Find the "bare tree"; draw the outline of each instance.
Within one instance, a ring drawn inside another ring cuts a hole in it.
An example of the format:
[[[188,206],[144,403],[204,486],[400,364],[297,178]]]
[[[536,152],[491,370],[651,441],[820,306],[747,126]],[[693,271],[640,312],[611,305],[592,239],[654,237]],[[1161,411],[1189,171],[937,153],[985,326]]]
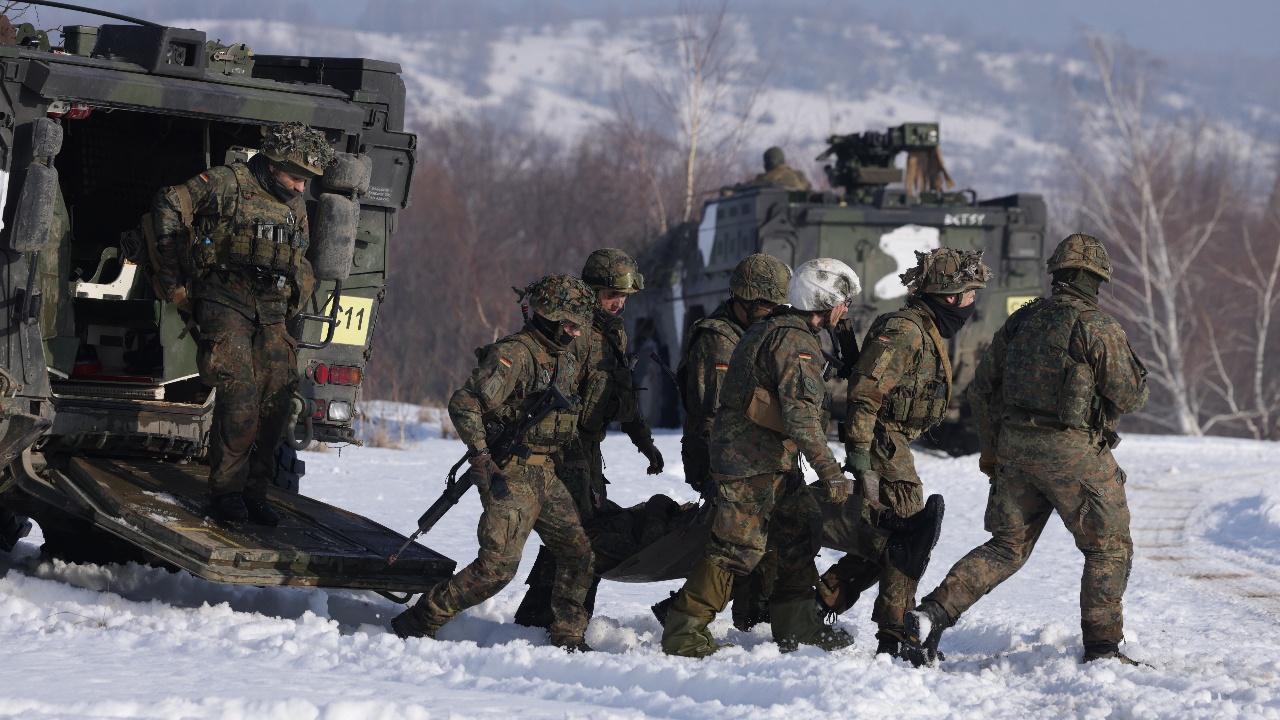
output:
[[[1173,126],[1154,122],[1145,112],[1154,64],[1132,49],[1098,37],[1088,39],[1097,79],[1087,91],[1078,95],[1087,153],[1070,155],[1084,195],[1078,208],[1085,223],[1110,239],[1117,266],[1112,303],[1122,318],[1135,325],[1152,380],[1168,403],[1167,412],[1149,414],[1149,419],[1175,432],[1202,435],[1207,426],[1227,418],[1203,417],[1200,400],[1193,390],[1190,361],[1199,318],[1196,308],[1197,276],[1205,247],[1223,238],[1225,216],[1233,204],[1233,185],[1226,176],[1226,153],[1202,122]]]

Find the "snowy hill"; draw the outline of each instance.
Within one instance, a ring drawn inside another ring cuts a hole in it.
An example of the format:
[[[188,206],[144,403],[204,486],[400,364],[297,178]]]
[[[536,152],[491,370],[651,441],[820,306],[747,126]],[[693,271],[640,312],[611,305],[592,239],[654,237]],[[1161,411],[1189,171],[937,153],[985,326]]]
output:
[[[1077,598],[1081,559],[1060,522],[1052,520],[1026,568],[971,610],[942,640],[947,659],[939,667],[919,669],[875,655],[869,596],[840,620],[859,639],[856,647],[830,655],[811,649],[781,656],[763,626],[746,635],[731,628],[726,614],[711,629],[739,646],[703,661],[667,658],[658,648],[659,627],[647,608],[676,586],[604,583],[587,639],[599,652],[571,657],[548,645],[546,634],[510,624],[524,586],[519,581],[446,627],[440,640],[400,641],[386,629],[398,606],[371,593],[226,587],[154,568],[63,564],[38,560],[36,532],[0,565],[0,717],[379,718],[478,717],[1128,717],[1143,718],[1276,717],[1280,708],[1280,492],[1275,483],[1280,444],[1230,440],[1130,436],[1116,453],[1127,474],[1137,556],[1126,600],[1127,653],[1154,667],[1126,667],[1110,661],[1082,667]],[[429,438],[429,429],[415,424],[405,436],[419,439],[407,450],[350,449],[308,454],[304,492],[406,531],[438,493],[447,468],[464,449],[458,441]],[[923,457],[918,465],[928,491],[945,493],[948,511],[942,538],[921,589],[935,586],[952,562],[986,538],[981,525],[987,486],[974,458]],[[660,492],[690,499],[678,470],[679,436],[661,433],[656,441],[675,471],[651,479],[625,437],[606,440],[612,498],[626,504]],[[427,538],[426,543],[465,564],[475,556],[478,502],[472,493]],[[518,577],[523,580],[538,549],[532,540]],[[836,558],[824,550],[820,570]]]
[[[1083,55],[1065,55],[1006,40],[891,30],[857,18],[831,18],[813,9],[771,13],[758,9],[732,18],[731,31],[741,59],[754,63],[752,72],[735,86],[739,94],[761,84],[744,153],[754,163],[763,147],[779,143],[810,176],[821,176],[820,163],[810,161],[824,149],[828,135],[884,128],[907,121],[941,121],[945,157],[961,187],[976,187],[984,197],[1019,191],[1042,191],[1059,164],[1069,134],[1069,85],[1091,71]],[[488,112],[570,141],[593,123],[614,114],[614,99],[623,79],[671,77],[676,71],[673,40],[678,34],[673,17],[636,17],[624,19],[581,19],[544,25],[394,34],[251,20],[179,19],[171,23],[204,29],[210,38],[249,43],[257,52],[363,56],[400,62],[408,88],[410,123]],[[1272,103],[1267,81],[1241,87],[1242,79],[1209,62],[1176,67],[1152,110],[1171,119],[1189,117],[1208,106],[1243,137],[1273,140],[1280,125],[1280,103]]]

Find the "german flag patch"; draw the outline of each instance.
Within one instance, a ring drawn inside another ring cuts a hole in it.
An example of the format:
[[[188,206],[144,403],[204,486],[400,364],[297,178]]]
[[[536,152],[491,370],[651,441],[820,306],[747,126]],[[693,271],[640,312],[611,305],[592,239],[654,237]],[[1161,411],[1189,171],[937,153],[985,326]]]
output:
[[[205,184],[206,183],[210,182],[210,178],[207,173],[201,173],[199,176],[202,180]]]
[[[729,366],[725,363],[716,363],[714,368],[718,371],[727,371]]]
[[[511,368],[513,364],[510,360],[504,357],[499,356],[498,360],[501,364],[507,368]]]
[[[798,352],[797,357],[802,360],[811,360],[813,356],[811,353],[805,352]]]
[[[878,339],[882,341],[888,341],[890,340],[889,336],[885,335],[881,335]]]

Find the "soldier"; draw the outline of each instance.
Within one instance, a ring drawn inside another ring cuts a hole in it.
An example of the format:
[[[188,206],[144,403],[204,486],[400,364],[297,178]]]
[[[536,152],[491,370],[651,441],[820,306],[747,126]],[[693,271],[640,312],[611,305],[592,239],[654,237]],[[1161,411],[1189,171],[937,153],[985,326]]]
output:
[[[583,404],[578,435],[566,443],[555,457],[557,473],[574,500],[580,517],[584,524],[609,507],[601,446],[608,423],[617,422],[649,462],[647,473],[654,476],[662,471],[664,460],[640,411],[633,374],[634,357],[627,354],[627,337],[622,316],[628,296],[644,288],[643,278],[634,259],[620,249],[601,249],[590,253],[584,265],[581,278],[594,292],[599,305],[591,323],[583,326],[583,333],[574,348],[584,367]],[[552,621],[550,601],[555,569],[550,552],[543,546],[528,579],[529,588],[515,615],[517,624],[533,627],[548,627]],[[586,603],[589,613],[593,608],[599,577],[593,581]]]
[[[770,599],[772,632],[779,645],[788,650],[807,643],[833,650],[853,643],[851,636],[817,621],[812,596],[817,577],[814,561],[820,539],[821,514],[813,495],[802,479],[798,458],[801,452],[817,472],[828,502],[841,503],[849,497],[852,484],[844,475],[827,445],[822,369],[823,359],[818,333],[837,324],[860,287],[855,273],[840,261],[824,258],[804,262],[789,283],[789,307],[782,307],[748,329],[733,352],[722,388],[711,441],[711,474],[719,489],[710,542],[705,555],[694,567],[669,611],[661,643],[665,653],[702,658],[720,649],[706,626],[728,605],[734,575],[745,576],[757,566],[768,546],[778,550],[777,578]]]
[[[1109,657],[1134,665],[1117,647],[1123,636],[1122,600],[1131,568],[1132,548],[1123,473],[1110,451],[1120,441],[1113,428],[1120,415],[1140,410],[1148,398],[1145,369],[1131,349],[1123,328],[1096,304],[1099,285],[1113,276],[1105,246],[1089,235],[1073,234],[1060,243],[1047,264],[1053,278],[1051,298],[1035,300],[1012,314],[994,337],[978,367],[969,392],[981,442],[980,469],[992,479],[984,523],[992,538],[956,562],[940,585],[906,619],[905,656],[916,666],[935,660],[939,637],[971,606],[1022,567],[1055,509],[1085,556],[1080,598],[1085,662]]]
[[[450,579],[424,593],[416,604],[392,620],[392,628],[400,638],[433,636],[452,618],[498,593],[515,575],[528,534],[535,529],[554,559],[554,579],[552,583],[550,637],[552,643],[571,652],[591,650],[582,639],[590,618],[583,604],[592,580],[593,555],[572,498],[556,475],[551,457],[578,433],[579,410],[554,412],[522,438],[527,457],[514,457],[500,468],[489,454],[485,421],[509,422],[520,417],[553,382],[564,392],[577,389],[582,370],[570,346],[590,323],[598,307],[594,292],[577,278],[550,274],[524,290],[533,314],[521,331],[477,351],[480,362],[466,383],[450,398],[449,416],[470,453],[470,472],[478,487],[484,508],[478,527],[480,547],[477,559]],[[510,494],[496,499],[488,486],[495,475],[505,478]]]
[[[910,516],[923,508],[922,487],[909,446],[912,441],[943,418],[951,398],[952,372],[945,339],[953,337],[973,311],[976,290],[985,286],[991,270],[981,262],[981,251],[960,251],[940,247],[928,253],[917,252],[917,265],[900,276],[909,291],[907,304],[898,311],[879,316],[870,326],[848,386],[846,417],[846,469],[861,482],[868,497],[877,497],[901,516]],[[913,608],[916,583],[889,564],[871,562],[849,554],[826,572],[818,586],[820,604],[831,614],[840,614],[852,606],[861,592],[879,579],[881,589],[871,616],[877,624],[877,653],[898,654],[905,612]]]
[[[763,156],[765,172],[756,176],[752,182],[780,186],[793,191],[810,191],[813,187],[802,172],[792,168],[786,164],[785,155],[781,148],[774,146],[766,150]]]
[[[710,475],[710,440],[712,427],[719,405],[720,393],[733,350],[747,328],[770,313],[776,306],[785,303],[791,271],[783,262],[769,255],[755,254],[744,259],[736,266],[730,279],[730,298],[721,304],[709,315],[694,323],[684,344],[684,352],[677,370],[682,401],[686,414],[682,439],[682,456],[686,482],[703,497],[715,497],[715,484]],[[769,619],[765,602],[772,577],[764,568],[758,568],[746,577],[735,579],[733,595],[734,626],[747,631],[757,623]],[[654,613],[665,619],[666,607],[656,608]],[[669,605],[675,594],[660,603]]]
[[[210,487],[212,515],[218,520],[276,525],[280,519],[267,500],[264,492],[275,472],[274,452],[285,427],[293,393],[297,389],[296,342],[286,331],[285,320],[298,312],[311,295],[315,281],[305,254],[309,241],[304,192],[308,179],[320,175],[336,158],[323,133],[296,122],[267,128],[260,152],[247,162],[209,169],[186,182],[160,191],[153,201],[152,213],[158,258],[156,276],[166,300],[191,309],[199,331],[198,366],[203,383],[216,389],[210,447]]]

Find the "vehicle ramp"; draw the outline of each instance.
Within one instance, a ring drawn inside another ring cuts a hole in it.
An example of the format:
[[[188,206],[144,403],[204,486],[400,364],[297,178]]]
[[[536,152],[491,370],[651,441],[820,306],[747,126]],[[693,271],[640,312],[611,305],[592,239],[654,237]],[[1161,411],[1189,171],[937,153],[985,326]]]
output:
[[[219,523],[205,516],[208,467],[196,464],[181,465],[155,461],[73,457],[64,470],[49,469],[57,488],[87,508],[97,526],[148,552],[199,577],[215,582],[256,585],[365,589],[389,593],[419,593],[452,574],[456,562],[418,544],[411,545],[393,565],[387,562],[406,537],[366,518],[319,501],[272,487],[267,494],[282,517],[279,527]]]

